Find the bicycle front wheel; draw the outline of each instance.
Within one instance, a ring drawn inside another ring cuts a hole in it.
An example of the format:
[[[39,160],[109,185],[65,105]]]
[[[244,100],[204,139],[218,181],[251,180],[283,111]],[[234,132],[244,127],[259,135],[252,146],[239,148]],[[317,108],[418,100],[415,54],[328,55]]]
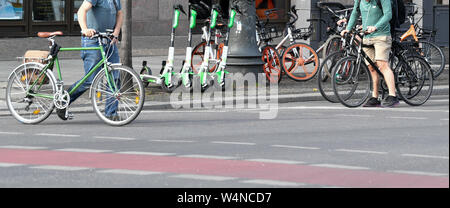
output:
[[[412,106],[418,106],[422,105],[427,102],[431,95],[433,90],[433,74],[431,68],[427,62],[422,58],[418,56],[409,56],[406,61],[406,63],[400,62],[395,70],[397,92],[400,98],[408,104]]]
[[[91,97],[94,109],[98,117],[106,123],[113,126],[122,126],[130,123],[137,118],[143,107],[145,100],[145,93],[143,84],[138,74],[131,68],[124,66],[113,66],[108,68],[108,74],[103,70],[96,76],[91,87]]]
[[[336,65],[333,70],[332,75],[332,82],[333,88],[335,95],[342,104],[347,107],[353,108],[361,106],[369,97],[371,95],[372,83],[371,75],[367,67],[364,63],[360,63],[358,68],[357,57],[348,57],[340,60]]]
[[[335,52],[338,52],[343,50],[342,44],[342,40],[341,42],[342,37],[338,35],[331,35],[327,40],[323,49],[323,57],[326,57],[331,54]]]
[[[6,92],[6,100],[8,108],[14,118],[24,124],[37,124],[48,118],[53,111],[54,107],[53,97],[56,93],[57,89],[55,80],[49,71],[42,73],[44,66],[38,63],[28,63],[20,66],[13,71],[9,77]]]
[[[339,101],[335,95],[334,92],[332,85],[332,81],[331,77],[332,70],[336,64],[340,59],[344,58],[345,53],[341,51],[340,52],[336,52],[329,55],[322,63],[319,69],[318,76],[318,84],[319,90],[322,96],[328,101],[332,103],[338,103]]]
[[[297,43],[290,46],[284,51],[282,59],[282,66],[286,74],[292,79],[296,81],[307,81],[313,78],[317,73],[319,66],[319,58],[316,52],[309,45],[301,43]]]

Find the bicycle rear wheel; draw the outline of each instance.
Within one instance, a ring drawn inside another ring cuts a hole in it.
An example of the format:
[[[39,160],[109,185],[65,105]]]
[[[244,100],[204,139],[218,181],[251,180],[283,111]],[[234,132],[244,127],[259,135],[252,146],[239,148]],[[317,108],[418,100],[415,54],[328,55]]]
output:
[[[91,87],[91,97],[94,109],[98,117],[106,123],[113,126],[122,126],[128,124],[137,118],[143,107],[145,100],[145,93],[143,84],[138,74],[134,70],[124,66],[113,66],[109,68],[108,77],[103,69],[95,78]]]
[[[341,42],[342,37],[338,35],[331,35],[327,40],[323,49],[323,57],[326,57],[331,54],[335,52],[341,51],[343,50],[342,45],[342,40]]]
[[[443,52],[441,48],[435,44],[431,42],[425,40],[421,40],[420,42],[419,40],[420,55],[424,57],[424,58],[429,64],[433,72],[433,77],[436,78],[442,73],[445,67],[445,57]]]
[[[37,124],[43,121],[49,117],[53,111],[55,106],[54,107],[53,97],[57,91],[55,80],[48,70],[40,77],[39,77],[44,67],[43,65],[36,63],[28,63],[20,66],[13,71],[9,77],[6,92],[6,102],[9,110],[14,118],[24,124]],[[33,86],[32,88],[33,83],[37,83]]]
[[[396,84],[397,92],[400,98],[408,104],[412,106],[418,106],[422,105],[427,102],[431,95],[433,90],[433,74],[431,68],[427,62],[421,57],[417,56],[408,56],[406,62],[408,63],[400,62],[395,70],[396,80]]]
[[[280,82],[282,78],[282,74],[281,74],[283,70],[281,64],[281,60],[279,55],[275,48],[271,46],[265,46],[262,51],[262,59],[265,64],[263,66],[263,71],[265,72],[267,80],[271,83],[280,83]]]
[[[302,43],[297,43],[290,46],[284,51],[282,59],[282,66],[286,74],[292,79],[296,81],[307,81],[313,78],[317,73],[319,66],[319,58],[317,54],[312,47],[306,44]]]
[[[195,74],[197,74],[200,69],[203,62],[207,44],[206,43],[205,41],[204,41],[200,43],[195,47],[194,48],[192,54],[192,61],[191,66]],[[215,71],[217,66],[216,65],[217,61],[221,58],[224,44],[223,43],[219,45],[218,44],[216,54],[211,54],[209,64],[210,62],[210,67],[209,72],[212,72],[211,73]],[[213,41],[209,41],[211,42],[211,46],[212,46],[216,43]],[[215,49],[211,50],[214,51],[214,50]]]
[[[322,63],[319,69],[318,74],[318,82],[319,90],[322,96],[328,101],[334,103],[338,103],[339,101],[335,95],[332,85],[332,81],[331,77],[332,70],[337,62],[341,59],[344,58],[344,52],[339,51],[341,52],[335,52],[329,55]]]
[[[360,68],[358,68],[357,59],[356,57],[347,57],[340,60],[336,65],[333,70],[332,75],[332,82],[333,88],[335,95],[342,104],[347,107],[353,108],[361,106],[368,99],[371,94],[372,86],[372,82],[371,75],[367,67],[364,63],[360,63]]]

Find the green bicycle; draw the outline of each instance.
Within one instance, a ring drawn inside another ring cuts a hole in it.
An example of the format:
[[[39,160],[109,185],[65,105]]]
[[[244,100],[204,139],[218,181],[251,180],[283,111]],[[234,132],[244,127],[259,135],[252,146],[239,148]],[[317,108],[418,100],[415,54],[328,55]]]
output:
[[[120,126],[128,124],[137,118],[141,111],[145,100],[145,94],[144,87],[139,75],[131,68],[117,64],[108,63],[107,59],[107,54],[103,48],[104,40],[112,38],[112,31],[110,30],[105,33],[96,33],[92,38],[98,40],[99,47],[71,48],[61,48],[54,40],[55,36],[63,35],[62,32],[42,33],[38,33],[38,37],[49,39],[51,49],[50,54],[46,60],[46,65],[34,62],[25,63],[16,68],[9,76],[6,92],[6,100],[8,108],[15,119],[24,124],[37,124],[43,121],[49,117],[55,108],[60,109],[68,109],[70,102],[70,96],[89,78],[99,69],[102,68],[95,76],[92,82],[89,95],[91,99],[94,110],[99,118],[109,125],[116,126]],[[83,51],[85,50],[96,50],[101,52],[102,60],[82,78],[80,82],[69,92],[64,89],[64,87],[61,70],[58,58],[58,53],[62,51]],[[116,116],[105,116],[106,112],[111,112],[112,110]],[[57,78],[53,73],[54,66],[56,68]]]

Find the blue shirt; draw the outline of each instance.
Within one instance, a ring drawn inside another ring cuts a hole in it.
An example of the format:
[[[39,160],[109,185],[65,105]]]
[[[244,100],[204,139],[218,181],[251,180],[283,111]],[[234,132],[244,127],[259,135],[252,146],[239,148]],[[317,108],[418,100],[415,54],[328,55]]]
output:
[[[104,32],[108,29],[114,30],[116,25],[117,13],[121,8],[120,0],[85,0],[92,4],[92,8],[87,12],[87,27],[90,29],[94,29],[99,32]],[[113,1],[115,1],[117,5],[117,10],[115,5]]]

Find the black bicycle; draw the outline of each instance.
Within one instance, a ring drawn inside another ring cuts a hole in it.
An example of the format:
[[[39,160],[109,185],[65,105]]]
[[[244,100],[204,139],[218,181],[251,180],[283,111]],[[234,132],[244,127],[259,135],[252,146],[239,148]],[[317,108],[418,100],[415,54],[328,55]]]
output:
[[[332,72],[332,82],[335,95],[343,105],[352,108],[361,106],[371,95],[373,89],[372,78],[367,65],[363,61],[367,61],[375,70],[380,76],[381,80],[380,95],[380,99],[384,99],[388,93],[388,89],[382,74],[377,66],[366,54],[362,49],[369,46],[363,45],[361,40],[358,45],[350,44],[357,52],[357,54],[346,57],[337,62]],[[390,62],[394,73],[396,84],[395,82],[397,93],[399,98],[408,104],[414,106],[420,106],[427,102],[432,93],[433,87],[433,73],[429,64],[424,58],[413,54],[408,54],[408,43],[401,43],[394,40],[392,47],[392,52],[390,56]],[[352,34],[359,36],[362,41],[366,33],[360,29],[354,30],[353,29]]]

